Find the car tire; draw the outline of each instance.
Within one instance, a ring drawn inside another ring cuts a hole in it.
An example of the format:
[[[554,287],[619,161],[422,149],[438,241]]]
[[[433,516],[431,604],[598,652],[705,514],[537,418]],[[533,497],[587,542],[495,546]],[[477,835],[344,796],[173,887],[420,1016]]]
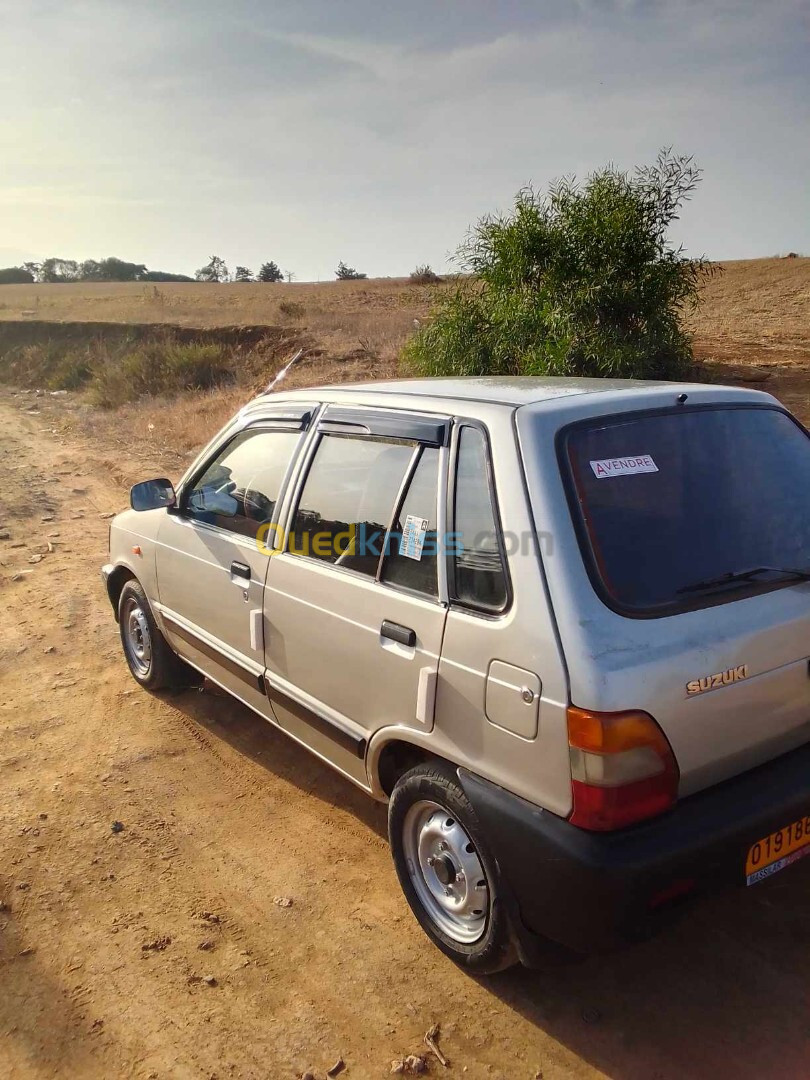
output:
[[[484,842],[476,815],[460,784],[454,767],[441,762],[419,764],[399,778],[390,797],[388,820],[390,842],[397,875],[406,898],[421,927],[441,951],[465,969],[478,974],[492,974],[511,966],[518,961],[501,895],[497,865]]]
[[[144,688],[152,690],[185,688],[197,681],[197,674],[173,652],[156,623],[149,603],[141,584],[135,579],[130,579],[124,586],[119,597],[118,610],[119,631],[126,661],[133,678]]]

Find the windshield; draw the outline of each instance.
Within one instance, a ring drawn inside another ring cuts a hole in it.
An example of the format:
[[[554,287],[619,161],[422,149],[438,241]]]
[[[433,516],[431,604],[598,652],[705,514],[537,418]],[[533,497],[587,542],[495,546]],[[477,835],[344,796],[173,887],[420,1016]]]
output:
[[[608,603],[631,612],[664,614],[709,602],[714,603],[796,581],[796,572],[810,568],[810,438],[788,414],[771,407],[684,408],[632,418],[603,418],[570,428],[564,442],[564,466],[569,473],[572,502],[590,574]]]

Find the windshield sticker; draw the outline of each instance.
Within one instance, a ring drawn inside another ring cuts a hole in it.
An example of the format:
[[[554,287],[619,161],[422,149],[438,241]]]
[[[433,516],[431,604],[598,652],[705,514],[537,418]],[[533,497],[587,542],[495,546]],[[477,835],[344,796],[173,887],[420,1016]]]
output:
[[[428,519],[422,519],[411,515],[407,515],[399,547],[399,555],[415,560],[420,561],[422,556],[428,524]]]
[[[619,476],[635,475],[646,473],[654,473],[660,471],[650,455],[634,456],[591,461],[589,463],[596,478],[601,479]]]

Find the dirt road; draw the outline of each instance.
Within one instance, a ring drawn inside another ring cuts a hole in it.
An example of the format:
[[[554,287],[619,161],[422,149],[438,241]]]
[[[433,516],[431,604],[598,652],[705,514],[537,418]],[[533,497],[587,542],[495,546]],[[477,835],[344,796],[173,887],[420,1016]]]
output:
[[[112,468],[100,448],[60,435],[59,402],[4,395],[0,400],[0,537],[0,613],[0,1077],[295,1078],[309,1068],[318,1079],[342,1056],[348,1077],[387,1077],[393,1060],[421,1050],[423,1033],[437,1021],[450,1069],[430,1060],[430,1075],[518,1080],[565,1078],[804,1077],[810,1075],[810,859],[750,891],[713,897],[662,938],[627,952],[541,972],[516,971],[480,983],[462,974],[424,939],[399,892],[385,842],[385,811],[238,704],[207,691],[155,698],[137,688],[126,671],[98,570],[106,554],[107,515],[125,503],[126,462]]]

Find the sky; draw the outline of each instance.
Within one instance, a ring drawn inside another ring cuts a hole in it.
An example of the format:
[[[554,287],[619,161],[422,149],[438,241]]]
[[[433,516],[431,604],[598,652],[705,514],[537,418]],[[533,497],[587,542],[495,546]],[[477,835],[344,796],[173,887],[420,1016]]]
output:
[[[671,234],[690,254],[725,259],[810,251],[810,2],[803,0],[264,0],[0,0],[0,266],[52,256],[81,259],[113,255],[157,269],[191,274],[216,252],[232,267],[273,260],[300,280],[329,280],[340,259],[373,277],[406,275],[419,263],[445,271],[468,229],[481,215],[508,209],[517,190],[529,182],[540,188],[559,175],[584,175],[609,161],[624,169],[653,160],[663,145],[694,156],[705,178]]]

